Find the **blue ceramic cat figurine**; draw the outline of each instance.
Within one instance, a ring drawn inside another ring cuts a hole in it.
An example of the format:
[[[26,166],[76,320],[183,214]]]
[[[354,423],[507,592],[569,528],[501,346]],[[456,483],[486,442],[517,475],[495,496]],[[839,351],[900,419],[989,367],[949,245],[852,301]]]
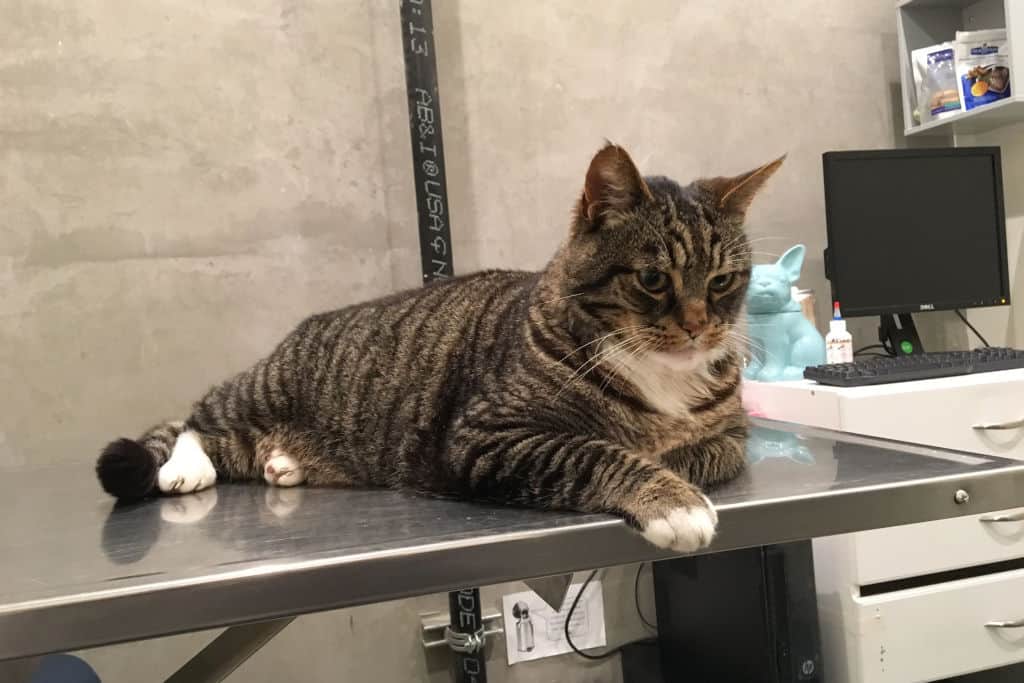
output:
[[[744,373],[747,379],[767,382],[802,378],[804,367],[825,364],[826,356],[824,339],[802,312],[799,303],[792,298],[792,286],[799,278],[805,254],[804,245],[794,245],[773,264],[758,265],[753,267],[746,300],[747,306],[748,334],[751,340],[751,359]]]

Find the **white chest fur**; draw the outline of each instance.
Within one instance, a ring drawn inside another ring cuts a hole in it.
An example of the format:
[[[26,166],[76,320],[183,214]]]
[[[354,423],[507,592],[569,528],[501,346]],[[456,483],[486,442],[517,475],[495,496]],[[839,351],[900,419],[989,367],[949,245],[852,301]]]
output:
[[[635,356],[631,356],[618,362],[617,373],[632,383],[642,394],[648,403],[659,411],[667,415],[681,417],[686,415],[692,406],[711,396],[709,389],[711,357],[702,353],[685,356],[655,352],[648,352]]]

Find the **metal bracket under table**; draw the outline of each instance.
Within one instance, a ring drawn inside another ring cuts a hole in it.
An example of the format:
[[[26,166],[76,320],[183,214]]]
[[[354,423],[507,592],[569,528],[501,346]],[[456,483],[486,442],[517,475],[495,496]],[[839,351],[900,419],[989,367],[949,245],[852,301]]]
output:
[[[167,679],[165,683],[218,683],[226,678],[293,621],[294,616],[270,621],[252,623],[229,627],[212,641],[177,671]]]

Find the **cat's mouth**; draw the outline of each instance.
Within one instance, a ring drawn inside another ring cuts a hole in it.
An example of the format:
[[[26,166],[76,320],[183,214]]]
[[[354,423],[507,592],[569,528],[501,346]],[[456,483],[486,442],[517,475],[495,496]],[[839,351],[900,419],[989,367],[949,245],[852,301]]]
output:
[[[653,360],[673,370],[685,370],[692,369],[698,366],[705,360],[706,352],[695,345],[691,344],[684,348],[675,350],[666,350],[650,351],[648,355]]]

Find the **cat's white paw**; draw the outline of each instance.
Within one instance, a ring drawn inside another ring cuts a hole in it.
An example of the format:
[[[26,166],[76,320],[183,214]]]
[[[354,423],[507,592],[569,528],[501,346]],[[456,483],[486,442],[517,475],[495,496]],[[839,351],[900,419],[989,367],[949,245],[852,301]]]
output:
[[[205,518],[216,505],[217,501],[217,493],[216,488],[210,488],[189,496],[180,496],[161,499],[160,516],[165,521],[178,524],[188,524],[195,523]]]
[[[286,487],[301,485],[306,479],[305,471],[294,458],[279,449],[274,449],[264,466],[263,471],[264,478],[267,483],[275,486]]]
[[[689,553],[707,547],[713,539],[718,520],[717,514],[710,500],[702,495],[703,505],[676,508],[669,511],[665,516],[651,520],[644,525],[642,535],[651,543],[661,548],[667,548],[678,552]]]
[[[158,475],[158,487],[162,493],[190,493],[208,488],[216,482],[216,471],[210,459],[206,454],[198,437],[194,432],[183,432],[177,439],[169,459],[160,469]]]

